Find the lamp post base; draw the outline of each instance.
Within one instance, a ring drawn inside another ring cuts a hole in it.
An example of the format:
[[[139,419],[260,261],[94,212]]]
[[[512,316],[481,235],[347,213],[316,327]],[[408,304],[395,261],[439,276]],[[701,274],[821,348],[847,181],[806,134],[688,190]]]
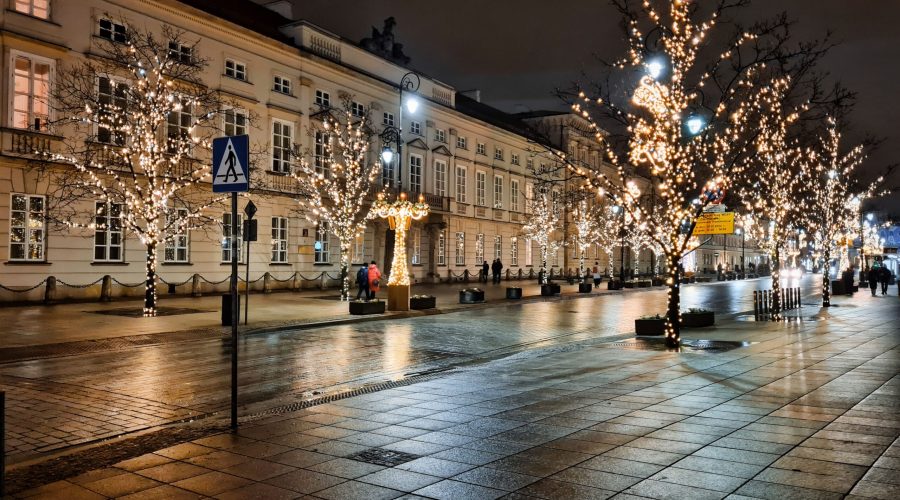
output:
[[[410,311],[410,285],[392,285],[387,287],[388,293],[388,311]]]

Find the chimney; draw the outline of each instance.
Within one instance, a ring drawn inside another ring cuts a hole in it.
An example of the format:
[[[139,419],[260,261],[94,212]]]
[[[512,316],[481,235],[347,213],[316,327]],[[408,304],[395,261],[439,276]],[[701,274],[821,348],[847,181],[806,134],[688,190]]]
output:
[[[279,14],[288,19],[294,19],[293,12],[293,4],[287,0],[256,0],[257,3]]]

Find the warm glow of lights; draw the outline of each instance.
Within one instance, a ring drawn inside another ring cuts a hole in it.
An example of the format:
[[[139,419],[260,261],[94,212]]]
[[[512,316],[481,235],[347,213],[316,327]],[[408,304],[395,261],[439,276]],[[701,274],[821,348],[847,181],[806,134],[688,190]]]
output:
[[[383,193],[379,193],[377,201],[372,205],[372,217],[387,218],[391,229],[395,230],[395,246],[390,275],[388,279],[388,286],[410,286],[406,248],[406,237],[412,221],[421,219],[429,214],[431,208],[424,202],[424,198],[421,194],[416,204],[408,201],[406,193],[401,193],[396,201],[392,202],[386,201]]]

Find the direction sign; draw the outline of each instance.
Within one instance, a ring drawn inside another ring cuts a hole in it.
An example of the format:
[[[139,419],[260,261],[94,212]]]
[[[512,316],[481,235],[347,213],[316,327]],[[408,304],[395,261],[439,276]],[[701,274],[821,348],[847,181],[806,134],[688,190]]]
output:
[[[703,212],[697,220],[694,228],[693,235],[707,235],[730,234],[734,234],[734,212]]]
[[[245,192],[249,190],[249,135],[244,135],[237,136],[221,137],[213,140],[213,191],[222,193],[229,192]]]

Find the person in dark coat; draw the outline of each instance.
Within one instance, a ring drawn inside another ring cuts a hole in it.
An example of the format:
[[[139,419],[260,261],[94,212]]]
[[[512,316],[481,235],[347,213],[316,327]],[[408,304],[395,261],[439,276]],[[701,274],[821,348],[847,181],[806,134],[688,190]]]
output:
[[[482,269],[481,280],[483,283],[487,283],[488,271],[489,273],[490,267],[486,260],[483,261]]]
[[[356,277],[356,281],[358,288],[358,293],[355,300],[360,300],[361,296],[368,300],[369,291],[368,276],[368,266],[365,264],[363,264],[358,271]]]
[[[878,284],[879,274],[879,268],[872,267],[868,272],[867,277],[872,296],[876,296],[876,292]]]
[[[842,280],[844,288],[844,292],[846,295],[853,296],[853,291],[854,273],[852,269],[853,268],[849,268],[842,273]]]
[[[501,276],[503,265],[499,258],[496,258],[492,265],[493,283],[497,284],[501,284]]]
[[[890,270],[886,267],[882,266],[879,278],[881,285],[881,295],[886,295],[888,287],[892,274]]]

